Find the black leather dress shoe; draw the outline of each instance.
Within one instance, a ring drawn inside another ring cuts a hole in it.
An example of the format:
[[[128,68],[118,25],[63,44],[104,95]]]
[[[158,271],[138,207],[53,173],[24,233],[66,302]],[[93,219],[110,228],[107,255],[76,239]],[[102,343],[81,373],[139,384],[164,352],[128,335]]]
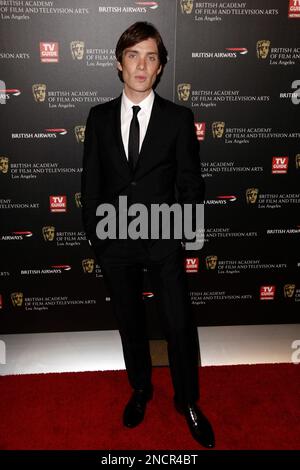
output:
[[[132,395],[124,410],[123,417],[123,422],[124,426],[131,428],[135,427],[143,421],[146,408],[147,402],[152,399],[153,393],[153,389],[147,390],[135,390]]]
[[[175,407],[177,411],[185,416],[188,425],[192,435],[194,439],[204,447],[209,448],[215,447],[215,439],[213,430],[211,425],[208,420],[198,407],[194,404],[181,405],[175,402]]]

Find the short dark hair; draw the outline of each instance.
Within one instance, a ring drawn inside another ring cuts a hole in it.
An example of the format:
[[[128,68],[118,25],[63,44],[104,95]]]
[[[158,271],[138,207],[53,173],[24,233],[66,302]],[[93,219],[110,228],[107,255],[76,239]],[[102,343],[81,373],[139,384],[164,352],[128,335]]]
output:
[[[115,53],[118,62],[122,63],[122,59],[124,50],[152,37],[156,42],[158,51],[159,61],[162,68],[160,75],[161,75],[164,67],[168,60],[168,53],[160,34],[153,24],[146,22],[136,22],[126,29],[120,37],[116,46]],[[122,73],[119,69],[118,74],[121,81],[123,82]]]

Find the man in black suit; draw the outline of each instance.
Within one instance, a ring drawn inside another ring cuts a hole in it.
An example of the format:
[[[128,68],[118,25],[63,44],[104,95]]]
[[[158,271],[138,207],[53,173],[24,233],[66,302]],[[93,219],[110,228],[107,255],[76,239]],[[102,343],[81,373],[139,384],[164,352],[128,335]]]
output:
[[[184,266],[184,252],[181,240],[172,235],[167,239],[162,236],[141,238],[104,237],[100,235],[98,214],[105,215],[96,207],[107,202],[117,209],[118,227],[123,223],[119,208],[120,197],[127,197],[128,207],[136,203],[142,203],[149,210],[156,204],[198,204],[203,201],[203,183],[201,178],[198,142],[195,134],[193,114],[190,110],[162,98],[153,91],[167,61],[167,52],[159,33],[153,25],[145,22],[138,22],[129,27],[121,36],[116,47],[117,66],[120,79],[124,84],[123,94],[116,99],[91,109],[86,126],[82,180],[83,222],[87,236],[95,253],[110,291],[114,310],[118,323],[129,382],[134,391],[124,410],[123,422],[126,427],[135,427],[143,421],[147,403],[152,398],[151,363],[142,296],[143,282],[143,267],[147,267],[153,287],[168,344],[168,353],[172,380],[175,393],[174,402],[176,410],[184,415],[193,436],[199,443],[208,448],[214,447],[214,434],[210,423],[197,406],[198,394],[198,343],[197,330],[193,321]]]

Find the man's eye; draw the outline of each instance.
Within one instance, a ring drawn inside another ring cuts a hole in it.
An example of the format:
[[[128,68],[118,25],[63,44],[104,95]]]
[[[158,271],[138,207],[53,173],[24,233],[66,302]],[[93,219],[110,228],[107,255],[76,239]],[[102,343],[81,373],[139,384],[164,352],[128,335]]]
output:
[[[151,56],[149,57],[150,61],[155,61],[156,59],[156,57],[155,56]]]
[[[135,56],[136,55],[132,53],[127,56],[130,58],[134,58]]]

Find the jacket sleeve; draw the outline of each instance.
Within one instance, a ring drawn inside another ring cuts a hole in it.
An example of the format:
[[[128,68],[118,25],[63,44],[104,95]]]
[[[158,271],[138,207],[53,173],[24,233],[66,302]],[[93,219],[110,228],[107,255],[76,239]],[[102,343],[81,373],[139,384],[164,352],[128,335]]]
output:
[[[176,147],[176,159],[177,163],[176,178],[176,186],[178,197],[178,201],[182,206],[185,204],[192,204],[193,210],[193,218],[192,222],[193,232],[196,228],[195,226],[196,218],[195,205],[203,203],[204,197],[204,181],[201,175],[201,167],[199,151],[199,143],[196,136],[194,121],[194,116],[191,110],[187,108],[183,108],[183,114],[181,123],[177,138]]]
[[[87,238],[93,242],[97,240],[96,233],[96,225],[97,221],[96,214],[96,209],[100,203],[101,183],[100,155],[98,138],[96,128],[95,110],[92,108],[89,113],[86,125],[83,158],[83,166],[81,182],[82,219]]]

